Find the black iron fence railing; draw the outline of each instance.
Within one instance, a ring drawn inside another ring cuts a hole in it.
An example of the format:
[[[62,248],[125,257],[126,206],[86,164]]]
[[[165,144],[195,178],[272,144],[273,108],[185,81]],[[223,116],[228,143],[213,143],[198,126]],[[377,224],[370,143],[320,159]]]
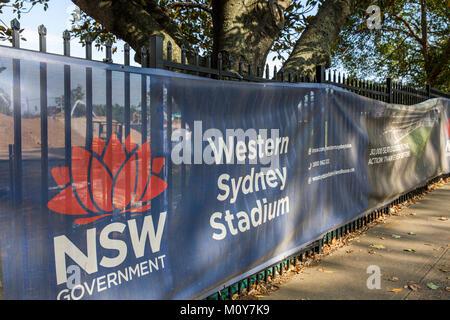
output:
[[[149,66],[153,68],[162,68],[211,78],[229,80],[263,82],[286,82],[290,83],[303,82],[329,83],[370,98],[390,103],[406,104],[407,105],[415,104],[428,99],[438,97],[443,97],[450,98],[450,94],[432,88],[427,84],[424,88],[418,89],[395,82],[389,77],[384,83],[359,79],[329,70],[325,70],[324,66],[317,66],[315,75],[312,78],[310,74],[300,74],[297,72],[284,72],[282,69],[278,71],[275,65],[271,77],[268,63],[264,68],[260,65],[255,67],[250,63],[244,63],[245,59],[242,57],[238,57],[237,71],[232,67],[235,66],[232,56],[228,56],[228,60],[224,61],[221,53],[218,53],[217,58],[216,68],[212,68],[212,61],[210,53],[203,57],[199,56],[198,51],[194,51],[191,63],[187,63],[187,58],[186,48],[181,47],[181,59],[179,63],[172,60],[172,44],[167,41],[166,50],[166,59],[163,58],[164,54],[163,37],[159,35],[151,36],[150,43],[150,55]],[[141,53],[146,54],[147,50],[143,49]],[[146,59],[143,55],[142,62]]]

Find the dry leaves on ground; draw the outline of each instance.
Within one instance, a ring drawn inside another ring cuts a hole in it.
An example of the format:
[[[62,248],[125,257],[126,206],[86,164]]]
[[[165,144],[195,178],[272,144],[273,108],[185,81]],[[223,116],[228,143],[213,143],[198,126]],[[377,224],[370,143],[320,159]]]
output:
[[[421,288],[421,286],[413,281],[409,281],[408,284],[408,286],[407,286],[410,290],[415,291],[416,291]]]
[[[399,280],[399,278],[394,276],[392,277],[389,279],[387,280],[392,281],[394,282]]]

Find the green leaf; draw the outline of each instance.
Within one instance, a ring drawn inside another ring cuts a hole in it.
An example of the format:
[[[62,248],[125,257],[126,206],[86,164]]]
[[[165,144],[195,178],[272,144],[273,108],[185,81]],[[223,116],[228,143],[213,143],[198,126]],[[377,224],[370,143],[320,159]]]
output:
[[[398,239],[402,237],[401,236],[396,234],[392,234],[392,238]]]
[[[410,248],[402,250],[405,251],[414,253],[417,252],[413,249]]]
[[[439,288],[440,287],[431,282],[430,282],[428,283],[427,284],[427,285],[430,289],[435,290]]]

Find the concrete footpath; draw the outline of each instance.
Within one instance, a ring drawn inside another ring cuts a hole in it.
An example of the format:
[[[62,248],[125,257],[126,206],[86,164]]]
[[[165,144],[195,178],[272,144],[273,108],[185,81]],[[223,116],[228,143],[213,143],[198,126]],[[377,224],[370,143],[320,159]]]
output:
[[[374,226],[363,232],[329,254],[319,257],[319,261],[303,268],[286,282],[278,285],[278,290],[257,296],[261,300],[321,299],[327,300],[346,299],[417,299],[450,300],[450,179],[445,183],[440,185],[415,203],[411,203]]]

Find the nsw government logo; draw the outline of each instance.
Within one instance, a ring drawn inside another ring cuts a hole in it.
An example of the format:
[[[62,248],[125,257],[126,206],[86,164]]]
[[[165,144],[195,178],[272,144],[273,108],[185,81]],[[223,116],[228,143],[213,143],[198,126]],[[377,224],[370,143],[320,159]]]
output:
[[[56,279],[56,285],[61,286],[56,299],[79,299],[99,293],[127,282],[159,272],[163,272],[165,254],[160,253],[167,212],[150,212],[151,200],[164,192],[168,184],[159,177],[164,165],[164,158],[151,158],[150,144],[146,142],[139,147],[128,135],[123,144],[114,133],[107,143],[98,137],[93,137],[92,148],[72,147],[71,166],[56,167],[50,172],[58,186],[62,188],[47,204],[48,208],[54,212],[65,215],[75,216],[74,223],[79,226],[93,224],[90,228],[75,228],[53,238]],[[127,216],[126,221],[111,218],[119,214]],[[94,222],[106,219],[106,225],[101,224],[101,230],[96,230],[99,226]],[[136,218],[127,217],[130,213],[141,214]]]

